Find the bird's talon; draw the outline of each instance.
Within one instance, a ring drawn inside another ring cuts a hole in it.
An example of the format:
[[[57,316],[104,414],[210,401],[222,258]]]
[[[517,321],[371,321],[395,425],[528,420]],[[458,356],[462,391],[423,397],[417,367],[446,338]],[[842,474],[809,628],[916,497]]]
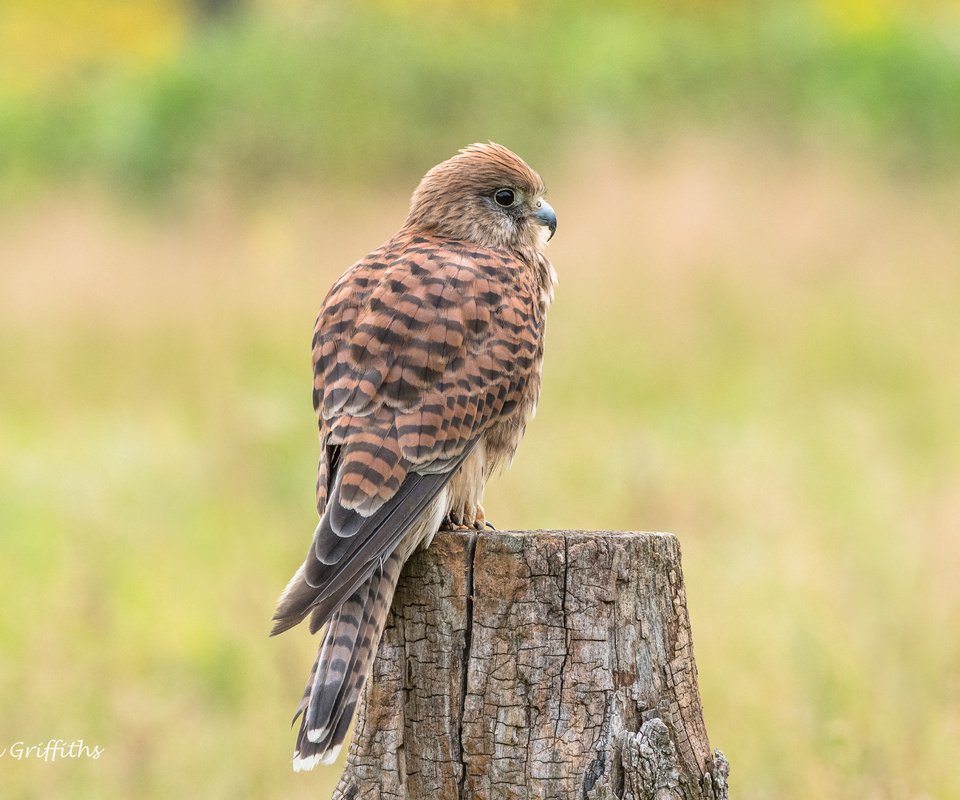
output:
[[[482,531],[486,529],[496,530],[496,527],[486,519],[485,512],[482,505],[478,504],[476,508],[475,522],[474,527],[477,531]]]

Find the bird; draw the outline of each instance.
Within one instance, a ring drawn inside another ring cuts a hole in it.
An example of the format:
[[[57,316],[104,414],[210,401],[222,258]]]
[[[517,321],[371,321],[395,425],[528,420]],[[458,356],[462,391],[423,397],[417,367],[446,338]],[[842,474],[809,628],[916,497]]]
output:
[[[553,300],[558,275],[543,251],[557,229],[557,215],[546,200],[543,180],[524,160],[504,146],[491,142],[471,144],[426,173],[413,193],[407,218],[394,236],[345,271],[326,296],[318,315],[312,343],[313,404],[318,419],[320,450],[316,494],[319,521],[306,557],[278,599],[271,636],[309,619],[310,634],[323,630],[318,653],[292,724],[300,720],[293,762],[295,772],[334,762],[341,749],[380,640],[403,564],[418,548],[428,547],[438,528],[484,528],[482,497],[487,478],[511,461],[540,395],[546,314]]]

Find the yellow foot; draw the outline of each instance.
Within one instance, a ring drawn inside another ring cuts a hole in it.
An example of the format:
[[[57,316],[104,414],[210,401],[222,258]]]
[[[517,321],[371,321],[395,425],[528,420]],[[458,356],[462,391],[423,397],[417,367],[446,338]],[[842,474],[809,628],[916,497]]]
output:
[[[450,531],[483,530],[487,527],[494,527],[486,522],[485,514],[482,506],[478,504],[475,508],[464,507],[457,509],[453,509],[444,520],[440,529]]]
[[[465,531],[473,528],[465,523],[464,516],[461,509],[459,513],[455,510],[452,510],[443,521],[440,526],[440,530],[445,531]]]
[[[484,508],[479,504],[478,504],[475,512],[473,526],[476,530],[484,530],[487,525]]]

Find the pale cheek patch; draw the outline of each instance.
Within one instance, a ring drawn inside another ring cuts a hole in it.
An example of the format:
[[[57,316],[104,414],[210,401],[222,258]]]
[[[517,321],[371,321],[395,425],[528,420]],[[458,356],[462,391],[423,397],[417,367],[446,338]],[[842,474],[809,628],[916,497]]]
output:
[[[537,225],[537,240],[536,247],[541,250],[545,249],[551,237],[551,233],[549,227],[542,225]]]
[[[541,252],[545,249],[550,238],[550,231],[547,226],[538,224],[529,224],[527,230],[526,237],[535,248]]]

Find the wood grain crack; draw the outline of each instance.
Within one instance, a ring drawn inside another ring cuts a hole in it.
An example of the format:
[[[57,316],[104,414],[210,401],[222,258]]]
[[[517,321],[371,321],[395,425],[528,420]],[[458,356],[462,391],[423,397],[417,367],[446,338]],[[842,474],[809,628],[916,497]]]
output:
[[[466,597],[464,642],[461,669],[459,712],[457,723],[457,733],[460,746],[460,773],[458,787],[458,800],[465,800],[465,794],[467,771],[466,741],[464,735],[464,718],[469,679],[469,671],[473,634],[474,594],[474,566],[478,537],[478,533],[471,533],[469,537],[466,554],[466,570],[465,587]]]

